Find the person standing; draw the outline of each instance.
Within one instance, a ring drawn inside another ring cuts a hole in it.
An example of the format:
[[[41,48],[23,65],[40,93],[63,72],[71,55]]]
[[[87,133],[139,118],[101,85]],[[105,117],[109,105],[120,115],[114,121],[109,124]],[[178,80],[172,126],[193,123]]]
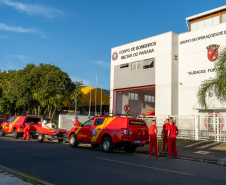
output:
[[[154,147],[155,153],[155,157],[158,157],[159,156],[158,149],[157,133],[156,122],[155,120],[152,120],[152,124],[149,128],[150,144],[150,149],[149,147],[150,152],[149,155],[152,156],[153,147]]]
[[[74,126],[79,126],[79,123],[77,115],[75,118]]]
[[[29,140],[30,136],[30,134],[31,124],[30,126],[29,122],[23,130],[24,134],[23,138],[25,141],[25,139],[27,135],[27,140]]]
[[[171,159],[172,155],[172,150],[175,158],[176,157],[177,157],[176,139],[176,137],[179,133],[179,131],[177,127],[175,125],[176,121],[171,118],[169,120],[170,126],[168,128],[168,138],[169,136],[168,141],[168,155]]]
[[[168,147],[168,127],[170,126],[169,121],[169,119],[166,119],[164,126],[163,124],[162,135],[162,152],[165,152],[169,150],[167,149]],[[167,143],[167,147],[166,149],[166,145]]]

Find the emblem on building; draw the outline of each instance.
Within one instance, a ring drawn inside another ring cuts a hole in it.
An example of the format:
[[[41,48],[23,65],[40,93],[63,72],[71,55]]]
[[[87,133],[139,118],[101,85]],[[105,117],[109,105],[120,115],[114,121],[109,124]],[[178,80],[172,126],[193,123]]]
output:
[[[118,59],[118,52],[114,51],[116,52],[113,52],[112,56],[112,60],[115,61]]]
[[[213,62],[214,61],[217,59],[218,55],[218,48],[221,46],[216,44],[212,44],[210,45],[207,47],[206,46],[207,50],[207,54],[209,61]]]
[[[220,132],[223,129],[224,125],[224,119],[222,115],[218,112],[210,112],[206,117],[204,121],[205,123],[205,127],[209,130],[207,131],[216,132],[217,130],[217,126],[219,129]]]

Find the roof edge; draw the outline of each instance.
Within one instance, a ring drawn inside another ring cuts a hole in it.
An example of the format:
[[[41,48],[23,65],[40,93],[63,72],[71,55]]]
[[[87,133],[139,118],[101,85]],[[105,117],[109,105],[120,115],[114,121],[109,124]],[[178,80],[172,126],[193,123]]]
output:
[[[205,12],[194,15],[186,18],[186,21],[188,21],[201,17],[211,14],[215,13],[216,12],[221,11],[225,9],[226,11],[226,5],[220,7],[210,10],[209,10]]]

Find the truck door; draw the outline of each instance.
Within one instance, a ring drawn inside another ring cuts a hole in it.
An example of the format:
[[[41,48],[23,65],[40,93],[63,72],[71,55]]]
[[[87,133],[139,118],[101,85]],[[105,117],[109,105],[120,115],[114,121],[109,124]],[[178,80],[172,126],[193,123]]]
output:
[[[94,120],[94,118],[88,120],[82,124],[80,129],[78,133],[77,134],[77,140],[81,142],[91,142],[89,141],[90,129],[92,124]]]
[[[99,136],[102,130],[100,127],[100,125],[102,125],[105,119],[106,118],[95,118],[95,120],[92,125],[90,129],[89,137],[90,142],[95,143],[100,143],[100,139]]]

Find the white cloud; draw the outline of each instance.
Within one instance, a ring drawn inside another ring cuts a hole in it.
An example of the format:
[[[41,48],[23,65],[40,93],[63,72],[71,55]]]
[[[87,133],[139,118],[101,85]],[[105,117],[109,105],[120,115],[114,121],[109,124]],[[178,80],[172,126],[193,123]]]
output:
[[[27,63],[28,61],[28,57],[23,55],[15,55],[16,58],[19,58],[22,62]]]
[[[23,33],[36,33],[39,31],[35,29],[28,29],[21,27],[17,27],[9,26],[3,23],[0,23],[0,30],[9,31]]]
[[[0,0],[0,4],[1,3],[8,6],[13,8],[17,10],[18,11],[27,13],[29,15],[38,15],[50,18],[54,18],[56,14],[63,14],[63,12],[59,10],[52,8],[46,7],[39,5],[23,4],[25,3],[14,2],[10,0]]]
[[[70,77],[73,82],[78,81],[82,81],[85,86],[90,86],[90,81],[79,78],[78,78],[74,76],[70,76]]]
[[[99,65],[102,67],[106,68],[110,68],[110,63],[102,61],[96,61],[91,63]]]

